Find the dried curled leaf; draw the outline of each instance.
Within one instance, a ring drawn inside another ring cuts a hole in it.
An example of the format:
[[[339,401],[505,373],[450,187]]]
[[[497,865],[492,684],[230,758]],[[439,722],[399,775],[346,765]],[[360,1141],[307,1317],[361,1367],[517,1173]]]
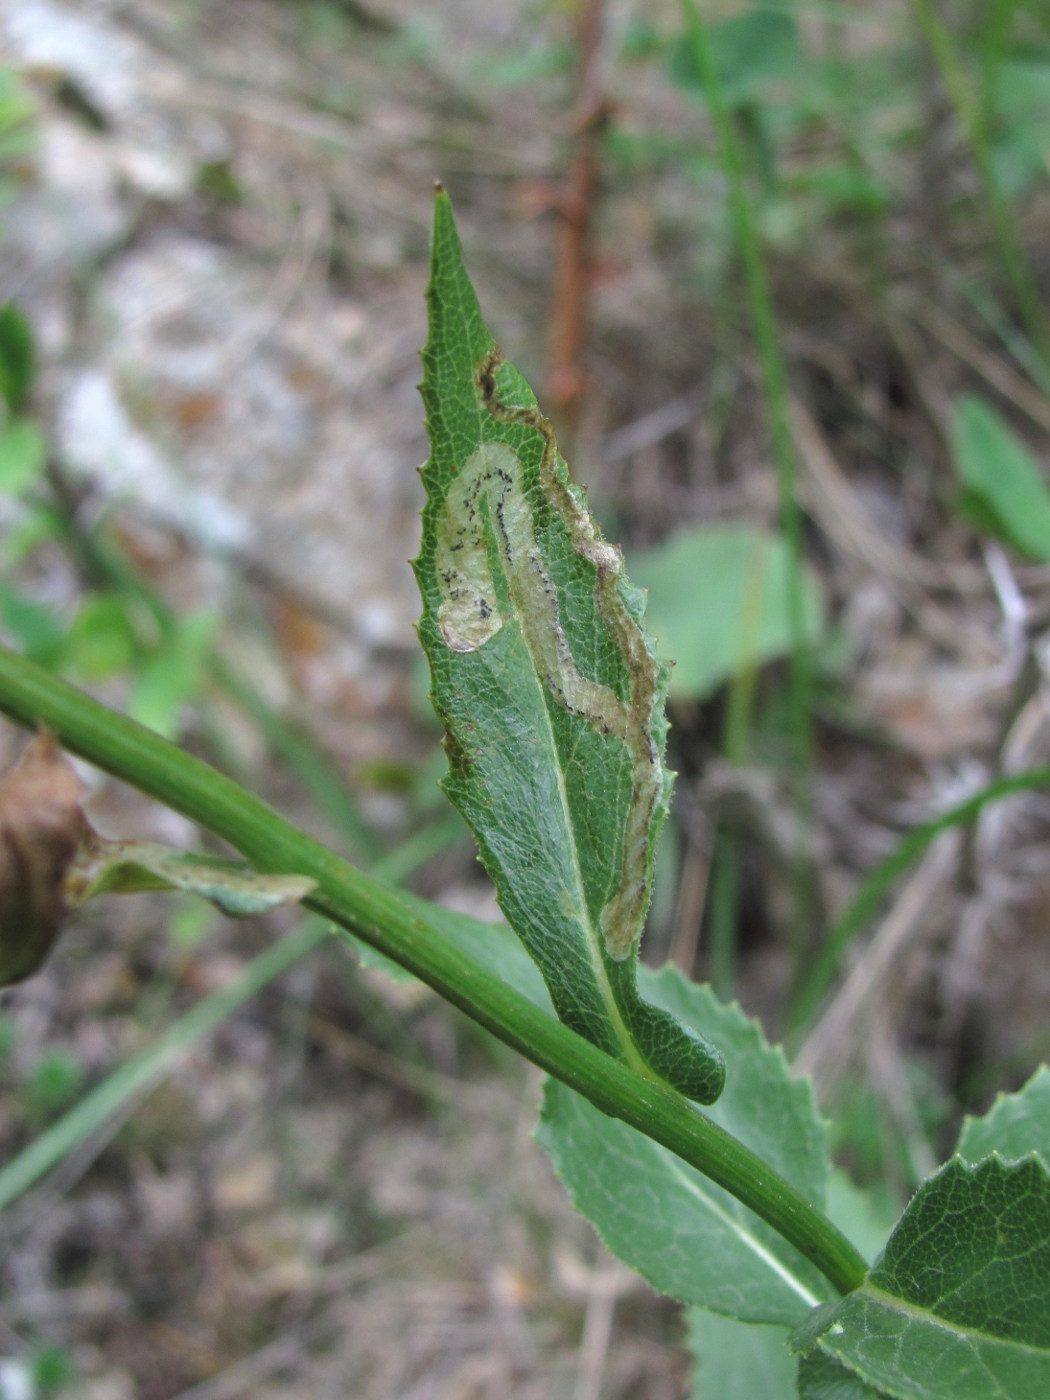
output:
[[[80,807],[83,784],[51,733],[43,729],[29,743],[16,766],[0,780],[0,987],[19,982],[34,973],[50,952],[69,907],[64,878],[91,829]]]
[[[17,765],[0,780],[0,988],[24,980],[41,966],[54,945],[62,923],[72,908],[99,894],[179,889],[201,895],[229,917],[242,917],[264,913],[280,905],[300,902],[316,885],[309,877],[261,874],[238,862],[173,850],[156,843],[109,841],[95,832],[81,810],[84,785],[50,733],[44,729],[29,743]]]

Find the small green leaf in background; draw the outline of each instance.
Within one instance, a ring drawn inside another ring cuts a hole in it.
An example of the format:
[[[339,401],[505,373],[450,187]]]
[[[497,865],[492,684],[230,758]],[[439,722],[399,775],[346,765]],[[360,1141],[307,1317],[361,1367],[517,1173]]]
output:
[[[791,181],[792,192],[807,193],[817,197],[828,213],[852,212],[862,216],[876,216],[888,213],[893,203],[891,189],[872,173],[845,163],[831,162],[798,172]]]
[[[647,624],[656,639],[660,655],[675,658],[669,687],[671,695],[703,700],[738,672],[791,653],[792,633],[786,584],[788,559],[783,538],[746,524],[693,527],[647,553],[632,555],[632,574],[638,584],[648,590]],[[809,569],[804,574],[805,636],[813,644],[823,630],[823,612],[819,585]]]
[[[0,307],[0,392],[11,414],[19,414],[28,402],[35,376],[35,353],[31,328],[20,309],[11,301]]]
[[[732,106],[755,100],[767,83],[797,80],[805,59],[795,20],[781,10],[759,6],[710,27],[712,57],[725,101]],[[673,82],[690,91],[703,91],[703,81],[695,60],[695,51],[687,35],[683,37],[669,52],[669,73]]]
[[[75,1056],[66,1049],[56,1048],[41,1056],[33,1068],[23,1088],[23,1109],[30,1120],[39,1124],[49,1120],[70,1103],[77,1093],[83,1080],[83,1071]]]
[[[431,698],[444,730],[449,769],[442,785],[473,831],[507,920],[540,968],[559,1017],[610,1055],[704,1103],[716,1099],[724,1080],[724,1062],[700,1032],[639,998],[635,973],[639,940],[649,902],[656,839],[665,817],[672,778],[663,765],[667,668],[655,658],[642,627],[643,596],[626,581],[621,554],[602,539],[568,473],[530,387],[502,355],[485,325],[465,268],[448,196],[437,192],[423,386],[432,454],[421,472],[427,493],[420,552],[414,566],[424,605],[418,632],[431,667]]]
[[[1050,1301],[1045,1282],[1050,1273],[1050,1171],[1034,1153],[1020,1162],[1007,1165],[994,1155],[973,1166],[956,1156],[921,1187],[903,1214],[882,1257],[862,1287],[819,1316],[819,1348],[868,1385],[897,1400],[1019,1400],[1050,1395]],[[812,1351],[812,1335],[801,1348]]]
[[[1012,199],[1020,196],[1038,179],[1045,179],[1050,160],[1050,64],[1034,59],[1003,62],[999,65],[993,88],[993,104],[999,119],[991,145],[991,156],[997,181],[1004,195]]]
[[[788,1328],[746,1324],[694,1307],[687,1311],[688,1347],[694,1357],[692,1400],[795,1400],[797,1363],[787,1350]]]
[[[174,738],[178,733],[183,709],[198,692],[203,681],[205,661],[219,620],[218,615],[209,611],[202,611],[179,619],[177,627],[167,635],[142,667],[129,701],[129,712],[132,718],[165,737]]]
[[[548,1080],[538,1136],[578,1209],[591,1221],[609,1249],[647,1279],[659,1292],[743,1321],[791,1326],[833,1294],[823,1276],[775,1231],[719,1187],[643,1134],[605,1115],[560,1082]],[[810,1084],[793,1076],[780,1049],[769,1046],[759,1027],[736,1006],[720,1002],[709,989],[689,982],[670,966],[658,972],[640,968],[640,985],[647,998],[689,1024],[704,1026],[724,1049],[727,1062],[727,1089],[706,1115],[744,1143],[818,1206],[823,1204],[827,1173],[825,1127],[816,1109]]]
[[[76,1380],[76,1366],[72,1355],[64,1346],[46,1345],[36,1349],[31,1357],[30,1371],[33,1388],[33,1400],[46,1400]]]
[[[67,634],[63,658],[63,669],[78,680],[90,682],[102,680],[131,668],[138,653],[135,631],[125,602],[113,593],[93,593],[83,598]]]
[[[36,146],[36,130],[33,121],[37,108],[25,89],[21,75],[10,68],[0,69],[0,161],[9,161],[31,152]],[[7,182],[0,176],[0,199],[5,192],[4,187]]]
[[[1046,1165],[1050,1163],[1050,1068],[1045,1065],[1039,1067],[1026,1084],[1016,1093],[999,1095],[986,1114],[979,1118],[967,1117],[963,1125],[956,1151],[967,1161],[974,1164],[995,1151],[1004,1159],[1017,1160],[1037,1151]]]
[[[19,650],[32,660],[46,667],[53,667],[60,661],[65,643],[66,629],[50,609],[39,604],[8,584],[0,583],[0,624]]]
[[[956,402],[952,433],[952,455],[955,469],[964,486],[957,506],[978,528],[987,531],[1030,558],[1044,562],[1050,560],[1050,492],[1045,473],[1023,442],[989,404],[977,397],[967,396]]]
[[[0,431],[0,494],[19,496],[39,479],[46,464],[47,456],[46,442],[40,429],[36,423],[27,419],[17,419]]]

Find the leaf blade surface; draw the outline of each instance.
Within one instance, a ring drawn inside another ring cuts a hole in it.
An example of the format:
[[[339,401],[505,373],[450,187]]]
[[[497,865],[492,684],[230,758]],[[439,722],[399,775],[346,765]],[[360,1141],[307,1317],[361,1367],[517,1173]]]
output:
[[[1033,1152],[1039,1153],[1045,1163],[1050,1164],[1050,1068],[1045,1065],[1039,1067],[1023,1087],[1015,1093],[998,1096],[989,1111],[981,1117],[968,1117],[964,1122],[956,1151],[967,1161],[973,1164],[994,1152],[1007,1159],[1017,1160]]]
[[[1013,1400],[1050,1394],[1050,1172],[1035,1153],[1023,1161],[1007,1165],[994,1155],[973,1166],[956,1156],[918,1190],[867,1281],[820,1320],[819,1348],[864,1382],[895,1400]]]
[[[713,1182],[637,1131],[604,1115],[563,1085],[548,1081],[538,1136],[578,1209],[591,1220],[607,1246],[659,1290],[681,1300],[742,1321],[793,1326],[813,1307],[835,1296],[822,1274],[770,1227]],[[657,973],[642,968],[640,980],[645,997],[683,1020],[708,1026],[727,1053],[727,1090],[706,1115],[747,1145],[817,1205],[823,1204],[827,1167],[826,1133],[807,1083],[793,1077],[780,1050],[768,1045],[756,1023],[668,967]]]
[[[431,667],[433,703],[445,730],[449,769],[442,786],[472,828],[507,919],[539,966],[559,1017],[608,1053],[706,1103],[718,1097],[725,1073],[721,1057],[702,1035],[639,998],[635,976],[637,949],[650,895],[655,842],[666,813],[672,777],[663,766],[667,667],[656,660],[641,625],[643,598],[626,580],[619,551],[603,541],[558,453],[553,432],[524,379],[504,358],[484,325],[465,267],[448,197],[437,195],[423,389],[432,451],[422,474],[427,493],[420,553],[414,564],[424,606],[418,631]]]

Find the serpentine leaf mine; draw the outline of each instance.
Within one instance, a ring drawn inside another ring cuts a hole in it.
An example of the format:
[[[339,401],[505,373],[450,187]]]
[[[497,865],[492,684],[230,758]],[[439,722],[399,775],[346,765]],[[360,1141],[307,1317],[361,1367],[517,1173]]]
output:
[[[667,667],[655,658],[641,625],[644,597],[627,583],[620,551],[603,540],[558,453],[554,435],[523,378],[505,359],[484,326],[466,273],[447,195],[438,191],[423,388],[433,452],[422,473],[427,490],[422,547],[414,566],[425,605],[419,632],[431,665],[433,702],[445,729],[450,770],[443,787],[472,827],[505,914],[543,973],[559,1017],[609,1052],[706,1103],[718,1095],[725,1074],[721,1058],[702,1038],[638,997],[634,966],[650,895],[655,841],[666,812],[672,776],[663,768]]]

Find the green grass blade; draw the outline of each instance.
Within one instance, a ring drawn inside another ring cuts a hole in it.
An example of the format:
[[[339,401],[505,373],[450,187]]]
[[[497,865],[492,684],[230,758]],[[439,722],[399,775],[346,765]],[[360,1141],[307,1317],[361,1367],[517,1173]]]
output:
[[[1049,765],[998,779],[936,818],[915,828],[904,837],[893,851],[868,874],[846,910],[833,928],[821,949],[810,974],[794,1000],[789,1013],[789,1025],[797,1030],[806,1024],[833,982],[850,944],[874,914],[898,878],[922,855],[941,832],[976,818],[986,805],[1015,793],[1050,785]]]
[[[686,29],[696,68],[701,76],[729,192],[730,212],[736,245],[743,266],[767,402],[782,523],[788,554],[785,585],[792,638],[790,695],[795,795],[802,832],[811,825],[813,757],[812,720],[812,671],[808,639],[803,556],[803,524],[797,489],[795,450],[789,422],[787,380],[755,214],[747,187],[744,158],[722,89],[707,30],[695,0],[681,0]],[[793,945],[800,959],[811,907],[810,874],[801,850],[796,861]]]
[[[252,960],[228,985],[209,994],[195,1008],[175,1022],[151,1047],[129,1059],[0,1170],[0,1210],[4,1209],[136,1097],[153,1088],[160,1079],[172,1071],[198,1041],[221,1025],[232,1013],[329,936],[331,926],[323,919],[315,917],[304,920],[296,929]]]

